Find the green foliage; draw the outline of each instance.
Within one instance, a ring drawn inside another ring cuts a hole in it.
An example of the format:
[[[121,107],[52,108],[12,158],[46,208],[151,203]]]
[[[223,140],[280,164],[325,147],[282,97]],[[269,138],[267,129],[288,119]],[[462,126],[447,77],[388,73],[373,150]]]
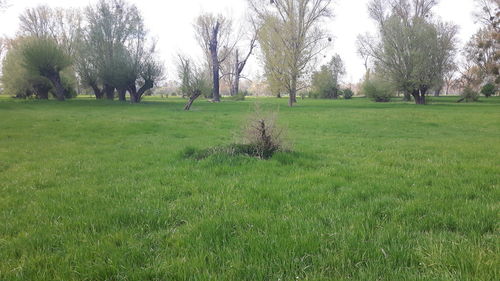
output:
[[[338,97],[338,92],[337,83],[331,74],[329,68],[324,64],[319,71],[313,73],[312,80],[312,86],[314,94],[313,97],[315,98],[330,99]]]
[[[48,79],[36,73],[27,70],[24,64],[24,59],[21,50],[29,39],[17,38],[16,40],[12,41],[3,63],[2,76],[2,81],[6,94],[19,98],[26,98],[35,97],[41,99],[47,99],[49,91],[53,90],[53,85]]]
[[[393,96],[393,89],[389,83],[378,78],[372,78],[372,79],[365,81],[362,86],[362,93],[367,97],[376,102],[389,102]]]
[[[34,74],[40,75],[48,78],[52,77],[71,65],[71,60],[65,52],[53,39],[45,38],[38,38],[32,37],[26,39],[20,48],[23,59],[23,66],[29,71]]]
[[[497,88],[493,83],[488,83],[482,87],[481,90],[481,94],[482,94],[486,97],[490,97],[496,94]]]
[[[311,96],[314,98],[333,99],[337,99],[342,93],[340,89],[339,83],[340,79],[345,73],[345,68],[343,63],[339,55],[335,55],[328,64],[321,66],[320,70],[313,73],[312,80],[312,87],[315,94]]]
[[[354,93],[351,89],[347,88],[348,89],[344,89],[342,92],[342,96],[343,94],[344,99],[352,99],[353,95],[354,97]]]
[[[462,100],[464,100],[466,102],[475,102],[479,100],[480,96],[480,94],[476,91],[469,87],[466,87],[463,91],[462,96]]]
[[[247,95],[248,97],[248,92],[244,91],[243,92],[239,92],[239,93],[233,96],[229,97],[230,100],[235,101],[244,101],[246,97]]]

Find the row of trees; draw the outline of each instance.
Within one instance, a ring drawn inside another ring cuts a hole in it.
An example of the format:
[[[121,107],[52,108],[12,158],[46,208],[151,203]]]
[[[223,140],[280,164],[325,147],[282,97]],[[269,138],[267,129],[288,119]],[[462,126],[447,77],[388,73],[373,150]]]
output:
[[[3,83],[6,90],[18,96],[36,95],[39,99],[47,99],[50,91],[60,100],[70,97],[79,80],[83,86],[91,89],[97,99],[114,99],[117,92],[119,100],[125,100],[128,91],[131,102],[135,103],[163,77],[163,64],[156,58],[155,43],[148,35],[143,23],[143,19],[136,6],[121,0],[101,0],[97,4],[89,6],[83,11],[68,9],[53,9],[47,6],[40,6],[26,10],[20,17],[20,27],[17,38],[10,40],[3,68]]]
[[[26,10],[20,17],[21,23],[17,38],[9,41],[3,69],[4,88],[19,96],[35,95],[45,100],[51,93],[60,100],[73,96],[76,84],[91,89],[97,99],[114,99],[125,100],[128,92],[131,102],[137,102],[164,77],[163,64],[157,59],[155,42],[149,36],[137,7],[122,0],[100,0],[97,4],[89,6],[82,11],[69,9],[54,9],[42,6]],[[345,71],[345,66],[338,55],[315,71],[318,60],[333,40],[323,27],[332,14],[332,0],[248,0],[250,11],[245,29],[236,30],[231,19],[221,15],[201,14],[194,23],[194,33],[203,51],[204,60],[198,63],[182,54],[178,56],[178,78],[182,95],[189,98],[186,110],[200,96],[211,97],[214,102],[220,102],[220,80],[229,84],[231,96],[238,94],[244,69],[258,45],[269,91],[278,96],[288,94],[290,107],[296,103],[298,91],[313,90],[319,98],[338,98],[340,91],[340,80]],[[476,0],[481,8],[477,16],[484,26],[471,40],[465,50],[467,61],[461,68],[456,65],[458,26],[438,20],[432,12],[438,0],[372,0],[368,7],[371,17],[378,26],[377,33],[358,36],[359,54],[363,57],[367,71],[364,88],[382,95],[379,101],[385,101],[389,92],[401,92],[407,100],[414,99],[417,104],[425,104],[429,92],[439,93],[459,70],[464,87],[476,89],[483,87],[484,92],[495,93],[498,89],[499,31],[499,0]]]

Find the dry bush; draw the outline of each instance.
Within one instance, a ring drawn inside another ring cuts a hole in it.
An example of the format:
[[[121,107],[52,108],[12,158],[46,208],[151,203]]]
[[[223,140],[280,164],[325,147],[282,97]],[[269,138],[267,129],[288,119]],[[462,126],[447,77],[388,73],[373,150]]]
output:
[[[244,144],[248,146],[249,154],[262,159],[269,159],[274,153],[285,150],[285,143],[283,138],[284,134],[284,129],[277,126],[276,122],[277,118],[277,113],[266,113],[261,110],[259,105],[256,103],[255,111],[249,119],[244,129]]]

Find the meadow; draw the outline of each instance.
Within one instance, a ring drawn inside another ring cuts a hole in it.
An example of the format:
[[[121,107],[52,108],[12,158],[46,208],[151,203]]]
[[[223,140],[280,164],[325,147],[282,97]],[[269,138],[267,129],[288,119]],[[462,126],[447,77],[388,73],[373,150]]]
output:
[[[267,160],[241,156],[214,155],[200,160],[184,157],[187,149],[202,149],[237,142],[242,127],[253,110],[255,99],[238,102],[226,100],[219,104],[197,101],[190,112],[182,111],[184,100],[173,98],[148,98],[141,104],[101,101],[83,98],[66,101],[21,101],[2,97],[0,101],[0,281],[35,280],[270,280],[279,281],[318,280],[500,280],[500,98],[496,97],[469,104],[456,104],[456,98],[432,98],[428,106],[399,102],[376,104],[360,97],[352,100],[300,100],[295,108],[286,108],[286,100],[270,98],[257,100],[264,109],[278,111],[278,123],[286,129],[292,152],[282,152]]]

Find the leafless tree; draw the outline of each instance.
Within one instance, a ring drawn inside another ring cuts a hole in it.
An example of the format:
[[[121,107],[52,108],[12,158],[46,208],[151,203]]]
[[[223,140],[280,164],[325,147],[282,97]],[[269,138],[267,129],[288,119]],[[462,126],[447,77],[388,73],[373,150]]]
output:
[[[211,73],[213,84],[213,88],[212,93],[214,102],[220,102],[220,76],[221,64],[228,59],[235,45],[235,41],[232,37],[232,20],[221,15],[215,15],[207,13],[209,14],[201,14],[197,19],[194,25],[195,32],[197,40],[204,52],[207,59],[207,66],[211,69]]]
[[[228,60],[228,64],[229,72],[225,74],[227,74],[228,81],[230,86],[230,91],[231,97],[239,93],[240,85],[240,81],[242,77],[242,73],[249,59],[253,53],[256,46],[257,45],[258,27],[253,19],[250,19],[251,30],[246,33],[250,36],[248,43],[247,52],[243,54],[242,58],[238,47],[235,47],[233,52],[232,59]]]

